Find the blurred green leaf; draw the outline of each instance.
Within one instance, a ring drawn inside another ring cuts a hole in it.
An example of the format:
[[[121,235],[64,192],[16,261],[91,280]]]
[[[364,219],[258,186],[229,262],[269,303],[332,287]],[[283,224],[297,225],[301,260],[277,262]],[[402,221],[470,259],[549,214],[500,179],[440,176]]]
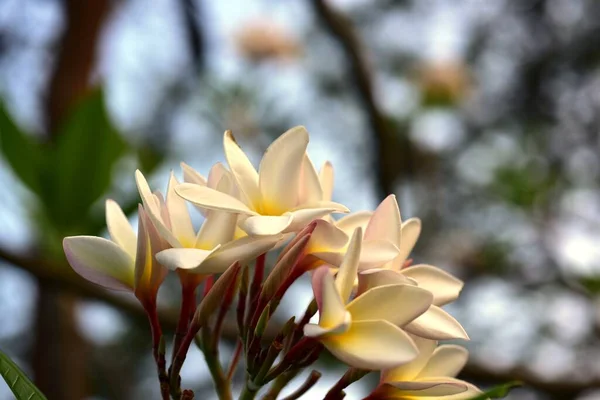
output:
[[[556,185],[556,176],[541,171],[533,165],[528,164],[522,167],[506,166],[497,170],[492,188],[496,193],[511,203],[524,208],[532,208],[538,201],[546,199],[550,191]]]
[[[46,398],[24,373],[7,355],[0,351],[0,373],[8,385],[17,400],[46,400]]]
[[[481,394],[468,400],[482,400],[498,398],[503,398],[507,396],[510,391],[516,387],[521,386],[523,383],[516,381],[512,382],[500,385],[488,390]]]
[[[583,277],[579,279],[579,282],[589,293],[594,294],[600,294],[600,277]]]
[[[165,159],[165,153],[153,148],[153,146],[141,146],[137,152],[139,165],[141,170],[146,174],[149,174],[162,164]]]
[[[10,116],[4,105],[0,103],[0,150],[13,171],[17,176],[30,190],[39,195],[40,193],[40,184],[39,167],[41,163],[42,153],[41,145],[34,140],[31,136],[19,129]]]
[[[126,144],[111,123],[106,110],[102,90],[96,90],[77,105],[57,134],[56,150],[51,165],[46,166],[46,170],[53,171],[54,176],[46,180],[47,190],[48,210],[55,225],[66,230],[76,227],[81,228],[88,219],[89,210],[93,203],[100,198],[110,186],[113,166],[126,150]]]

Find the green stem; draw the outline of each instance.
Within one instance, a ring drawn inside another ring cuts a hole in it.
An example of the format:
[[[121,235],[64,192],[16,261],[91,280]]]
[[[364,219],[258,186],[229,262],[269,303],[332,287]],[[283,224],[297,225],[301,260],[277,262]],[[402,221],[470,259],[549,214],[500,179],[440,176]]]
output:
[[[239,397],[239,400],[251,400],[255,399],[256,396],[260,387],[255,386],[249,377],[246,380],[246,381],[245,385]]]
[[[211,335],[212,333],[209,327],[203,327],[201,331],[202,337],[202,349],[208,367],[214,382],[217,394],[220,400],[232,400],[232,395],[230,385],[221,366],[218,355],[218,346],[211,339]]]
[[[296,377],[301,370],[297,368],[297,370],[287,372],[282,374],[277,377],[271,386],[268,391],[262,399],[263,400],[276,400],[280,393],[294,377]]]
[[[341,400],[344,396],[344,389],[353,383],[357,381],[369,373],[369,371],[355,368],[349,368],[346,372],[327,393],[323,400]]]

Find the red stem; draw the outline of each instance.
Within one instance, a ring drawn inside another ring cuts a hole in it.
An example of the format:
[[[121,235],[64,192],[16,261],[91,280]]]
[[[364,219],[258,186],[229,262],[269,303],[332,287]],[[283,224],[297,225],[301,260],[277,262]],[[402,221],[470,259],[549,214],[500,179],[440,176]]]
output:
[[[232,359],[231,363],[228,370],[227,376],[227,380],[231,380],[238,364],[239,362],[243,347],[242,341],[238,340]]]
[[[143,305],[146,311],[149,319],[152,338],[153,355],[157,366],[161,395],[163,400],[169,400],[169,382],[166,370],[166,365],[165,354],[159,350],[162,336],[162,331],[159,320],[155,301]]]
[[[196,302],[195,293],[197,285],[193,284],[186,284],[182,281],[182,299],[179,319],[174,338],[174,342],[172,358],[173,361],[176,356],[182,341],[188,330],[189,325],[196,308]]]
[[[228,310],[232,303],[234,299],[237,292],[235,285],[233,285],[228,288],[220,308],[219,313],[216,320],[213,335],[213,346],[218,346],[221,334],[222,328],[223,323]]]
[[[259,296],[255,303],[251,306],[250,310],[254,309],[255,310],[250,321],[249,326],[255,326],[262,313],[267,305],[272,299],[276,299],[278,305],[278,301],[282,299],[284,295],[292,284],[304,273],[305,269],[300,267],[298,263],[303,259],[299,258],[294,265],[291,270],[289,274],[273,296],[268,299],[264,299]],[[271,311],[271,313],[274,313],[276,306]],[[271,305],[274,306],[273,302]]]
[[[187,333],[182,339],[179,348],[176,353],[172,363],[170,373],[172,382],[176,381],[179,375],[188,352],[191,344],[201,327],[202,326],[191,324]]]
[[[206,297],[206,296],[212,287],[214,283],[214,275],[210,275],[205,281],[204,289],[203,290],[202,298]]]
[[[256,266],[255,264],[254,274],[250,290],[251,306],[255,306],[258,299],[258,297],[262,284],[264,277],[265,266],[266,254],[261,254],[263,255],[258,256],[256,260]]]
[[[249,329],[249,333],[253,331],[249,327],[255,326],[262,312],[266,306],[267,302],[260,298],[260,291],[264,275],[266,254],[263,254],[257,257],[255,266],[253,279],[249,291],[249,310],[246,320],[246,329]],[[254,312],[250,311],[254,309]]]

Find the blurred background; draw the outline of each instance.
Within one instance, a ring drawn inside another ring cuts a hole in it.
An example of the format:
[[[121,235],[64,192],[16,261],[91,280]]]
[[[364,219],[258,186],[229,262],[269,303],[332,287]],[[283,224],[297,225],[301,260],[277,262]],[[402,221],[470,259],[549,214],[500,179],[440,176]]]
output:
[[[256,163],[272,139],[294,125],[304,124],[311,134],[309,152],[316,165],[332,160],[336,174],[334,199],[355,210],[372,209],[389,193],[397,194],[403,218],[418,216],[425,222],[414,260],[440,266],[467,281],[460,300],[448,308],[469,331],[471,358],[461,377],[485,387],[518,379],[525,385],[509,394],[511,399],[600,399],[600,140],[600,2],[589,0],[421,0],[218,0],[0,0],[0,346],[33,378],[50,400],[158,398],[147,321],[133,300],[92,286],[73,274],[62,255],[61,238],[73,234],[104,235],[104,198],[114,198],[130,213],[133,224],[138,200],[132,173],[141,167],[155,188],[165,189],[169,170],[180,174],[179,162],[183,160],[205,174],[214,162],[223,161],[222,132],[229,128]],[[194,388],[198,399],[212,399],[212,385],[200,352],[193,348],[183,371],[184,386]],[[168,281],[161,293],[164,329],[173,328],[179,296],[176,281]],[[290,290],[282,317],[304,309],[312,297],[307,280]],[[324,357],[325,376],[307,398],[318,398],[343,374],[343,368]],[[363,397],[376,376],[350,387],[349,400]],[[1,382],[0,398],[11,399],[10,390]],[[227,361],[232,347],[225,342],[221,356]]]

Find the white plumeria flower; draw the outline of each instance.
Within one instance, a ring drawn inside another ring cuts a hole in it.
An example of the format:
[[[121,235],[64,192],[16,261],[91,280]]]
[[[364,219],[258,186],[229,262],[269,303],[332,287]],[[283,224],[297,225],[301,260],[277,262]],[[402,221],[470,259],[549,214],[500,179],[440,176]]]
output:
[[[299,189],[298,200],[300,204],[308,204],[321,202],[323,201],[328,202],[332,201],[334,176],[332,164],[326,160],[318,173],[314,165],[306,153],[305,154],[300,172],[299,183]]]
[[[224,133],[224,149],[227,161],[239,191],[239,198],[213,189],[205,185],[185,183],[178,186],[176,190],[181,197],[203,208],[230,212],[241,215],[239,223],[241,228],[250,235],[271,235],[280,233],[297,232],[311,221],[334,212],[349,212],[343,205],[328,201],[300,202],[301,172],[308,169],[303,165],[308,141],[308,134],[304,127],[297,127],[289,130],[273,142],[265,152],[258,172],[235,141],[230,131]]]
[[[437,346],[437,342],[417,337],[412,337],[419,350],[419,355],[412,362],[382,372],[380,385],[374,392],[375,398],[378,394],[384,399],[397,400],[410,398],[414,399],[423,397],[429,400],[437,399],[444,400],[459,400],[472,398],[482,393],[478,388],[471,384],[455,378],[467,362],[468,352],[465,348],[454,345],[445,345]]]
[[[405,267],[405,263],[417,240],[421,229],[420,219],[414,218],[402,222],[400,212],[394,195],[389,195],[372,214],[362,213],[352,218],[348,217],[339,221],[344,229],[356,226],[365,226],[365,240],[370,237],[387,238],[396,245],[399,251],[395,258],[377,268],[368,267],[361,270],[358,275],[359,286],[358,294],[375,287],[392,283],[399,284],[414,284],[433,293],[433,303],[428,311],[403,328],[409,332],[429,339],[438,340],[462,338],[468,340],[468,336],[458,321],[440,307],[457,298],[463,286],[463,282],[437,267],[423,264]]]
[[[139,206],[139,214],[138,233],[137,237],[130,223],[117,203],[112,200],[106,200],[106,221],[111,240],[99,237],[89,236],[76,236],[66,237],[63,241],[63,246],[68,262],[77,273],[89,281],[109,289],[134,292],[142,302],[153,300],[166,274],[167,270],[155,260],[154,254],[164,249],[166,245],[148,218],[143,208]]]
[[[305,250],[305,255],[312,255],[313,257],[304,259],[312,265],[304,267],[308,269],[313,269],[326,263],[337,268],[340,264],[347,250],[353,230],[343,230],[338,227],[329,214],[316,221],[316,225],[311,238]],[[318,174],[308,156],[305,155],[301,174],[300,197],[302,202],[315,203],[319,201],[330,201],[333,189],[333,168],[329,161],[325,163]],[[372,233],[363,238],[362,249],[360,254],[359,269],[363,269],[369,267],[374,268],[389,262],[399,254],[399,250],[395,244],[385,238]]]
[[[136,171],[136,180],[141,197],[148,214],[160,233],[169,243],[173,248],[162,251],[155,257],[169,269],[180,269],[203,275],[223,272],[232,264],[237,261],[244,263],[271,249],[281,239],[278,235],[259,237],[246,237],[233,241],[238,216],[230,213],[217,211],[210,211],[206,213],[206,218],[198,234],[194,231],[188,209],[185,200],[175,193],[174,188],[179,184],[172,173],[168,185],[166,201],[162,202],[161,195],[153,195],[141,171]],[[227,192],[232,189],[233,183],[229,173],[222,165],[216,164],[209,175],[209,183],[215,181],[215,189]]]
[[[388,285],[375,288],[350,301],[350,299],[357,273],[361,247],[362,229],[358,228],[354,234],[345,257],[334,281],[329,267],[318,268],[313,275],[313,289],[319,308],[319,324],[306,324],[304,331],[305,336],[316,338],[336,357],[351,366],[363,369],[382,369],[391,368],[412,360],[419,354],[412,340],[399,326],[406,324],[425,311],[431,303],[432,295],[427,291],[411,285]]]

